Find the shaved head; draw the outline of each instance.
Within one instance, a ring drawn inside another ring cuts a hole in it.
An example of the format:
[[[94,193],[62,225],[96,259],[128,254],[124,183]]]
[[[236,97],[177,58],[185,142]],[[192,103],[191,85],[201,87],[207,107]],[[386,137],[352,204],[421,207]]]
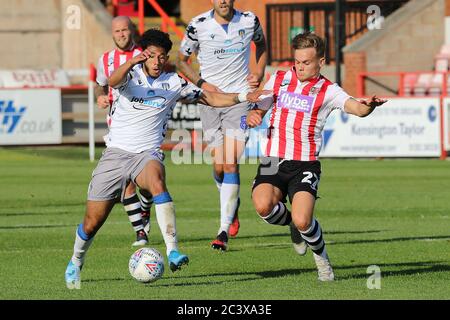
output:
[[[118,16],[113,18],[111,26],[112,30],[112,36],[115,43],[118,49],[123,50],[127,50],[131,48],[133,44],[132,36],[133,30],[133,24],[131,20],[128,16]]]
[[[117,27],[117,24],[128,24],[126,25],[131,26],[132,22],[130,18],[127,16],[117,16],[112,19],[112,28],[113,30],[116,25]]]

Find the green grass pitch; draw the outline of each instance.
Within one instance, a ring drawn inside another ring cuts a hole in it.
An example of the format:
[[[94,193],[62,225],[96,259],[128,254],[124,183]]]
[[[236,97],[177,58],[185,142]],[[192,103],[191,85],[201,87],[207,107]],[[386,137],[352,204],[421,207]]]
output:
[[[82,289],[70,291],[65,288],[64,272],[72,251],[76,225],[82,220],[88,183],[95,164],[88,162],[86,147],[63,147],[59,148],[24,148],[0,149],[0,299],[254,299],[263,300],[296,299],[450,299],[450,162],[429,159],[413,160],[322,160],[322,176],[319,191],[321,197],[316,206],[316,215],[323,228],[327,247],[338,281],[320,284],[310,250],[304,258],[295,254],[290,241],[288,228],[268,225],[257,216],[251,204],[250,187],[257,165],[241,165],[241,229],[237,238],[230,241],[228,253],[214,252],[209,245],[217,231],[219,223],[219,196],[208,165],[172,165],[169,154],[166,161],[169,188],[176,207],[180,250],[190,256],[190,265],[173,274],[167,267],[163,278],[153,284],[143,285],[132,279],[128,272],[128,260],[133,251],[134,234],[122,205],[116,205],[107,221],[98,234],[88,254],[82,274]],[[165,248],[152,208],[152,225],[149,245],[165,253]],[[372,274],[366,270],[373,265],[379,266],[381,273],[381,289],[368,289]]]

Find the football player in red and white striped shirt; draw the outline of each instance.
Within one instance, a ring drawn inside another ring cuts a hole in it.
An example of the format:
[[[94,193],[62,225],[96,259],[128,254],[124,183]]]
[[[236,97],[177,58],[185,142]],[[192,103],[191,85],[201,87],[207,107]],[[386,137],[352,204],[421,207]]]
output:
[[[253,185],[252,197],[257,213],[268,223],[278,225],[290,225],[294,247],[299,254],[305,254],[307,246],[312,250],[318,271],[320,281],[334,281],[334,273],[327,254],[320,225],[313,215],[321,171],[321,167],[318,157],[322,142],[322,132],[327,118],[333,110],[338,109],[344,112],[361,117],[367,116],[377,107],[387,102],[374,96],[368,101],[358,101],[347,94],[344,90],[321,75],[320,71],[325,62],[325,45],[324,40],[312,33],[298,34],[292,41],[295,61],[294,65],[289,71],[276,71],[265,85],[264,90],[272,90],[273,94],[266,98],[253,110],[247,115],[247,124],[251,127],[259,126],[266,111],[272,108],[268,135],[263,158]],[[284,204],[287,195],[292,205],[292,214]]]
[[[105,109],[110,108],[107,117],[108,128],[111,124],[111,113],[114,109],[114,104],[118,98],[118,91],[108,86],[108,79],[113,72],[121,65],[132,58],[140,54],[142,50],[135,42],[133,38],[133,33],[135,32],[135,28],[129,17],[123,16],[117,16],[112,21],[112,37],[116,47],[112,50],[104,53],[98,60],[95,94],[99,108]],[[136,186],[131,182],[126,189],[123,203],[131,224],[136,234],[136,240],[132,246],[140,246],[148,243],[148,235],[150,227],[150,207],[153,202],[151,194],[142,195],[140,191],[140,199],[136,192]]]

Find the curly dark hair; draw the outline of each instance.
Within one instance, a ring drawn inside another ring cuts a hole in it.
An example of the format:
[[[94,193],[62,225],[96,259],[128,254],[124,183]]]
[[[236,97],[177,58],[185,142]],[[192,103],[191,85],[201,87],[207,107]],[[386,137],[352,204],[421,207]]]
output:
[[[166,52],[166,54],[168,54],[172,47],[172,42],[168,33],[162,32],[161,30],[155,29],[149,29],[143,33],[138,43],[139,46],[144,50],[150,46],[154,46],[163,48]]]

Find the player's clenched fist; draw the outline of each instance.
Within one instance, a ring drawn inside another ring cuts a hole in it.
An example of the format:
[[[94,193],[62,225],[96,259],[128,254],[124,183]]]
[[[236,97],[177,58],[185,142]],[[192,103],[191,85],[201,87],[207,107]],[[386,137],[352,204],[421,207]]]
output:
[[[104,109],[108,108],[110,105],[109,97],[106,95],[99,95],[97,99],[97,104],[99,108]]]
[[[259,87],[261,80],[260,82],[260,78],[257,74],[251,73],[253,74],[249,74],[246,79],[248,84],[250,88],[250,90],[255,90]]]
[[[150,51],[147,49],[145,49],[138,55],[129,60],[129,63],[134,66],[135,65],[139,63],[144,62],[150,57]]]
[[[252,128],[259,126],[262,122],[262,111],[260,110],[251,110],[247,115],[246,122],[249,127]]]

